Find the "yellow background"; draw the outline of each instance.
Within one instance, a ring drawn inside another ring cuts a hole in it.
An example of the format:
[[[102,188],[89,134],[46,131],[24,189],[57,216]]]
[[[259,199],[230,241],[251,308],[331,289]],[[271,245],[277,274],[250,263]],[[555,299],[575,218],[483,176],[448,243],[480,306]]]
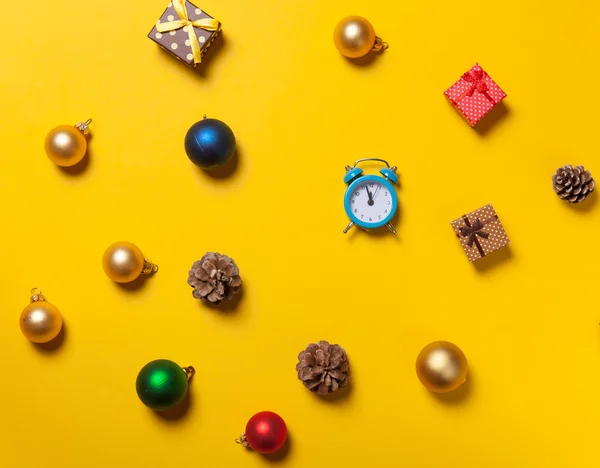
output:
[[[577,208],[562,202],[552,192],[550,176],[563,163],[583,164],[600,177],[598,145],[598,6],[590,1],[421,2],[204,0],[199,6],[222,21],[225,39],[207,54],[200,73],[188,69],[145,37],[169,1],[164,0],[124,1],[32,0],[4,2],[0,14],[0,42],[2,46],[0,196],[2,209],[0,349],[2,353],[0,465],[7,468],[68,467],[365,467],[597,467],[600,375],[597,272],[600,213],[597,194]],[[348,222],[342,206],[344,166],[362,157],[384,157],[400,168],[398,235],[341,231]],[[140,367],[158,357],[197,367],[187,414],[175,420],[157,416],[140,403],[133,388]],[[351,387],[336,398],[322,399],[306,390],[295,376],[296,355],[307,343],[323,338],[342,345],[348,353],[354,378]],[[231,255],[241,268],[245,291],[236,308],[211,309],[194,300],[186,280],[190,265],[210,249]],[[182,147],[186,130],[205,113],[228,123],[237,135],[238,164],[228,177],[206,175],[189,162]],[[452,340],[466,352],[471,368],[470,384],[457,395],[440,399],[426,392],[415,376],[414,361],[423,345],[438,339]],[[507,93],[506,107],[473,131],[445,100],[442,92],[477,60]],[[448,222],[491,201],[512,241],[511,248],[470,265]],[[19,332],[18,319],[33,287],[39,287],[64,315],[67,333],[61,347],[51,352],[31,345]],[[77,175],[54,167],[43,153],[44,136],[53,126],[93,117],[89,166]],[[368,64],[353,64],[338,54],[331,38],[336,21],[351,13],[368,17],[391,48]],[[132,240],[161,270],[138,290],[129,290],[111,283],[100,266],[104,249],[115,240]],[[290,446],[278,457],[264,458],[233,443],[251,415],[265,409],[281,414],[289,426]]]

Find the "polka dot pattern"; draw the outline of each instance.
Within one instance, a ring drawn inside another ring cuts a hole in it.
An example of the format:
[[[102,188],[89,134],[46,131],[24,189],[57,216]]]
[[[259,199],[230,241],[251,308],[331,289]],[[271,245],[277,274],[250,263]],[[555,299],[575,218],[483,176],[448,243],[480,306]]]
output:
[[[195,66],[189,33],[189,26],[184,27],[173,31],[159,33],[154,26],[148,37],[168,51],[174,56],[185,63],[189,66]],[[203,55],[219,33],[218,31],[213,32],[195,27],[193,29],[197,37]],[[189,19],[193,21],[199,19],[212,17],[190,2],[186,0],[185,4]],[[157,25],[163,23],[178,20],[179,17],[171,1],[168,6],[156,23]]]
[[[480,64],[476,64],[458,81],[444,93],[469,122],[472,127],[491,110],[495,105],[506,97],[505,93],[479,65]]]
[[[479,260],[482,256],[477,245],[477,242],[486,255],[510,244],[510,241],[492,205],[489,204],[485,206],[451,222],[456,234],[460,241],[466,254],[471,262]],[[479,231],[483,234],[487,234],[487,238],[478,235],[474,237],[475,241],[469,246],[470,235],[465,235],[465,230],[469,227],[465,221],[465,216],[472,228],[478,219],[483,225]]]

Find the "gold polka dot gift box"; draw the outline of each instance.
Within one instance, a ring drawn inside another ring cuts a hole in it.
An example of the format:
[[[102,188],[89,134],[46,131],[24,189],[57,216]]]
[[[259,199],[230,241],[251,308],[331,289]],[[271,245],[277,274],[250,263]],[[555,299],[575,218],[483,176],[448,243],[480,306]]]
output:
[[[471,126],[475,126],[479,121],[501,101],[507,96],[504,92],[484,70],[476,63],[470,70],[463,74],[461,78],[444,93],[445,95],[469,123]]]
[[[492,205],[490,204],[463,216],[451,222],[456,234],[459,239],[466,254],[471,262],[473,262],[497,250],[509,245],[510,241]]]
[[[221,31],[221,23],[187,0],[173,0],[168,6],[151,31],[148,37],[169,53],[190,67],[195,67],[201,62],[204,55]]]

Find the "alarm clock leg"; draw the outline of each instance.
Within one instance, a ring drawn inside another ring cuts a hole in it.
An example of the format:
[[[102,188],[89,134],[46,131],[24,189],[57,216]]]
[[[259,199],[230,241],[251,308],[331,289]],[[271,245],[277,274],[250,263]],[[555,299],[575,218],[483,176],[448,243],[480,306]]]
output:
[[[387,223],[387,226],[393,234],[397,234],[396,230],[395,229],[391,223]]]
[[[350,222],[348,226],[344,229],[343,233],[345,234],[353,227],[355,223],[354,222]]]

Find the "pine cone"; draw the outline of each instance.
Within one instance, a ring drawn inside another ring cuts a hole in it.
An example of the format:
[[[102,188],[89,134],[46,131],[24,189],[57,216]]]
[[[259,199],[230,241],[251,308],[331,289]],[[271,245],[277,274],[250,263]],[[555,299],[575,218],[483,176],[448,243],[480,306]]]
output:
[[[570,164],[558,169],[553,177],[553,188],[560,198],[571,203],[579,203],[584,201],[594,190],[595,186],[595,182],[590,172],[586,170],[580,165],[573,168]]]
[[[239,275],[239,269],[230,257],[217,253],[209,252],[203,256],[201,260],[194,262],[191,270],[189,271],[188,284],[194,288],[193,297],[208,303],[218,304],[225,299],[229,300],[240,290],[242,281]]]
[[[306,350],[301,352],[298,356],[299,362],[296,366],[298,377],[308,389],[321,395],[325,395],[347,385],[349,378],[349,365],[347,356],[345,350],[337,344],[330,345],[327,341],[319,341],[318,344],[311,344],[307,346]]]

